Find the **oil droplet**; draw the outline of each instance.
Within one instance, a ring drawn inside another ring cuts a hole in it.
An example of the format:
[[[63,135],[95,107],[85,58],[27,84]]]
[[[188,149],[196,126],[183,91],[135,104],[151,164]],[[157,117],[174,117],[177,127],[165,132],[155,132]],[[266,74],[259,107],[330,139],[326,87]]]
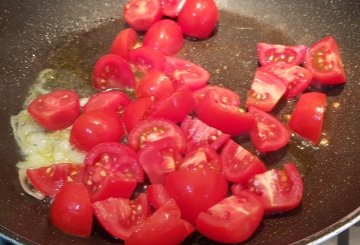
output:
[[[336,109],[339,108],[341,104],[338,102],[333,102],[332,105],[332,107]]]
[[[329,144],[329,140],[326,138],[322,138],[319,144],[321,146],[328,146]]]

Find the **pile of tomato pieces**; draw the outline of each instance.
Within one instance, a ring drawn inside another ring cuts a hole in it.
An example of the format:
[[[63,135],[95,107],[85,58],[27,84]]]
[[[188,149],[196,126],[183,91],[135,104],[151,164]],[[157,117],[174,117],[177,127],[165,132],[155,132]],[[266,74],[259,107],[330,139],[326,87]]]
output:
[[[315,144],[320,142],[327,95],[319,92],[304,92],[313,83],[332,85],[345,83],[345,76],[338,47],[332,36],[321,39],[309,48],[303,45],[289,46],[259,43],[257,47],[260,66],[249,89],[245,104],[247,111],[240,109],[241,103],[238,94],[226,88],[207,84],[211,74],[201,66],[175,56],[182,46],[183,34],[206,39],[212,32],[217,20],[211,26],[211,31],[200,35],[185,31],[187,24],[198,30],[197,24],[187,21],[186,14],[198,11],[200,18],[206,9],[211,13],[218,12],[213,0],[179,1],[131,0],[124,8],[125,19],[131,27],[120,32],[114,40],[109,54],[103,56],[96,62],[93,72],[93,87],[100,91],[92,96],[84,106],[80,106],[79,97],[75,92],[64,89],[39,96],[29,105],[28,110],[32,117],[47,130],[59,130],[71,127],[70,143],[76,148],[87,153],[83,163],[63,163],[41,168],[27,170],[27,175],[34,188],[53,199],[50,212],[50,220],[54,226],[67,233],[85,237],[91,235],[94,216],[106,231],[114,237],[124,240],[125,244],[170,244],[179,244],[190,234],[196,230],[210,239],[224,243],[238,243],[247,240],[259,226],[264,215],[292,210],[300,204],[303,193],[303,181],[294,163],[283,164],[283,169],[267,169],[261,159],[234,141],[231,137],[247,134],[258,153],[273,152],[287,145],[290,139],[290,127],[294,132]],[[287,127],[270,113],[280,100],[299,97]],[[122,89],[133,89],[137,98],[130,98]],[[140,45],[136,30],[147,31]],[[171,19],[161,19],[162,14],[177,19],[178,23]],[[139,193],[139,186],[147,187]]]

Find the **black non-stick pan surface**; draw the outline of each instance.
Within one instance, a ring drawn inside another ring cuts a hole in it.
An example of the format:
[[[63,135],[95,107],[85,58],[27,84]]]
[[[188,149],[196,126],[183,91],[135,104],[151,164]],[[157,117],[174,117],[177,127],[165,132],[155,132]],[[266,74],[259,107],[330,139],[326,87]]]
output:
[[[187,41],[180,55],[207,68],[212,74],[211,83],[224,85],[238,91],[244,100],[257,64],[255,44],[259,42],[286,44],[309,44],[331,33],[340,45],[348,81],[346,85],[322,89],[329,96],[324,128],[324,136],[329,143],[313,148],[294,136],[288,147],[276,153],[261,156],[269,168],[279,166],[288,161],[294,161],[302,174],[305,188],[302,204],[292,212],[266,218],[247,244],[282,244],[320,242],[359,220],[360,210],[360,70],[360,1],[323,0],[319,1],[307,0],[230,0],[217,2],[221,10],[217,32],[208,40],[199,42]],[[24,193],[19,183],[15,165],[22,157],[15,142],[10,125],[10,116],[19,113],[30,88],[41,70],[51,67],[56,73],[56,77],[48,86],[79,88],[89,86],[91,69],[97,58],[106,53],[115,34],[125,27],[122,18],[123,1],[69,0],[2,0],[0,4],[0,109],[1,116],[0,145],[0,232],[14,241],[27,244],[107,244],[118,242],[109,238],[97,227],[92,238],[82,239],[66,235],[55,229],[47,221],[49,201],[39,201]],[[291,112],[292,102],[283,103],[277,107],[274,114],[281,118],[283,114]],[[213,244],[196,234],[185,241],[186,244]],[[239,139],[245,146],[249,145],[246,138]],[[82,89],[81,93],[86,96],[90,90]]]

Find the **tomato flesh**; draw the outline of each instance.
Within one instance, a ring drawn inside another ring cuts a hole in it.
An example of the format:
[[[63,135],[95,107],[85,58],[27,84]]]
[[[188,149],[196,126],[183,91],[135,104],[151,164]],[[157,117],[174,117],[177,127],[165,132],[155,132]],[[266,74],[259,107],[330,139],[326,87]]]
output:
[[[148,97],[152,96],[157,100],[163,97],[171,95],[174,91],[174,87],[172,82],[169,77],[167,77],[164,73],[157,70],[152,70],[145,74],[145,75],[141,81],[136,89],[136,94],[138,98]]]
[[[130,133],[132,130],[137,124],[139,122],[145,119],[149,116],[149,114],[154,102],[154,97],[146,97],[144,98],[140,98],[133,101],[128,105],[124,108],[123,119],[124,123],[127,133]]]
[[[129,61],[134,65],[138,68],[137,69],[143,72],[147,72],[150,70],[155,69],[163,72],[165,60],[165,55],[160,51],[147,46],[144,46],[130,51],[129,56]]]
[[[148,186],[146,191],[147,197],[151,206],[153,206],[156,210],[163,206],[165,204],[171,199],[169,194],[163,184],[152,184]]]
[[[163,15],[174,18],[178,15],[186,1],[187,0],[161,0],[162,10]]]
[[[91,111],[100,110],[106,109],[117,113],[120,115],[123,113],[124,107],[130,103],[130,99],[125,93],[118,91],[103,91],[91,96],[87,103],[85,105],[83,109],[83,113],[86,113]]]
[[[259,61],[261,65],[274,64],[272,63],[283,62],[295,65],[300,65],[304,60],[308,47],[303,45],[289,46],[275,44],[259,43],[257,45],[257,52]]]
[[[111,46],[110,53],[113,54],[120,56],[125,59],[128,60],[129,56],[129,51],[133,49],[133,48],[137,42],[137,34],[135,30],[131,28],[127,28],[119,32],[113,41]]]

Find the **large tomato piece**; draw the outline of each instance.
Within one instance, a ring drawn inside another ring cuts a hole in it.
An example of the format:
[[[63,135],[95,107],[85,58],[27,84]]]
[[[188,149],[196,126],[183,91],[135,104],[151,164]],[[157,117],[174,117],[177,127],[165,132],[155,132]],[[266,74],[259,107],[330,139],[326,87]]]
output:
[[[172,82],[169,77],[167,77],[164,73],[157,70],[150,70],[143,78],[136,89],[136,94],[138,98],[141,98],[153,96],[156,100],[161,98],[162,97],[171,95],[174,91],[174,87]]]
[[[144,31],[148,29],[156,22],[160,20],[162,16],[160,0],[131,0],[125,5],[123,13],[125,20],[133,29],[140,31]]]
[[[123,119],[125,127],[127,131],[127,133],[131,132],[137,123],[147,118],[153,105],[154,101],[154,97],[146,97],[144,98],[140,98],[133,101],[128,105],[124,108]]]
[[[260,200],[264,207],[265,213],[283,212],[288,211],[297,207],[300,203],[302,198],[303,192],[303,182],[299,173],[294,163],[289,163],[284,165],[284,170],[271,169],[264,173],[256,175],[249,181],[248,186],[249,190],[258,195],[259,200]]]
[[[263,217],[264,209],[262,205],[252,193],[244,191],[235,196],[234,195],[226,198],[211,207],[205,212],[200,213],[196,221],[196,227],[200,233],[213,240],[218,242],[236,244],[244,241],[248,239],[258,227]]]
[[[167,19],[159,21],[150,27],[150,28],[146,33],[143,40],[143,46],[149,46],[155,49],[159,49],[161,51],[166,55],[174,55],[180,51],[183,45],[183,36],[181,28],[175,21]]]
[[[47,196],[52,197],[61,189],[63,185],[69,182],[81,182],[82,180],[84,164],[78,164],[62,163],[60,164],[54,164],[48,167],[44,167],[33,169],[27,169],[26,173],[33,187],[39,191]]]
[[[83,109],[83,113],[89,112],[92,111],[105,109],[108,110],[122,114],[125,106],[130,103],[130,99],[125,93],[118,91],[105,91],[97,93],[95,95],[91,96],[89,100],[85,105]]]
[[[70,234],[83,237],[88,237],[91,233],[93,218],[93,211],[90,203],[89,196],[88,192],[84,185],[80,183],[68,183],[62,187],[62,188],[56,195],[52,202],[50,209],[50,220],[52,225],[64,232]]]
[[[122,137],[125,134],[122,121],[118,114],[114,112],[106,110],[96,110],[80,115],[76,120],[71,130],[70,138],[70,142],[77,148],[81,150],[87,151],[96,145],[101,143],[108,142],[118,142]]]
[[[178,24],[182,27],[183,33],[189,36],[194,37],[200,39],[206,39],[211,35],[215,28],[219,15],[217,7],[214,0],[187,0],[184,5],[178,16]]]
[[[129,60],[132,64],[136,66],[137,69],[144,72],[148,72],[150,70],[155,69],[161,71],[164,69],[165,57],[165,55],[160,51],[147,46],[144,46],[130,51],[129,56]]]
[[[127,88],[135,88],[135,78],[129,64],[125,59],[120,56],[112,54],[108,54],[101,57],[96,63],[93,70],[93,84],[94,88],[102,90],[112,88],[118,88],[122,89]]]
[[[128,238],[138,225],[142,223],[150,214],[151,210],[149,204],[147,200],[146,194],[142,193],[135,200],[131,200],[123,198],[111,198],[93,203],[94,213],[97,219],[104,229],[115,238],[124,239]]]
[[[167,176],[165,185],[170,195],[176,202],[178,204],[182,214],[182,217],[191,223],[194,224],[199,213],[206,210],[210,207],[224,198],[227,192],[228,186],[226,180],[215,171],[211,170],[199,170],[181,169],[171,173]]]
[[[128,58],[129,51],[133,49],[133,48],[137,42],[137,34],[135,30],[131,28],[127,28],[119,32],[118,34],[113,41],[111,46],[110,53],[113,54],[118,55],[127,60]]]
[[[58,130],[66,128],[72,125],[75,120],[78,116],[80,112],[79,96],[75,92],[68,90],[58,90],[45,94],[39,96],[30,103],[28,107],[28,111],[34,120],[43,127],[48,130]]]
[[[309,93],[302,94],[294,109],[289,122],[289,125],[291,129],[302,137],[310,141],[314,144],[318,144],[321,138],[324,117],[325,113],[326,103],[326,95],[322,93],[316,92],[311,92]]]
[[[338,45],[335,39],[331,36],[327,36],[314,43],[307,52],[304,65],[308,69],[312,72],[314,80],[318,82],[323,84],[330,85],[341,84],[346,82],[346,78],[342,60]]]
[[[200,89],[194,91],[193,94],[195,102],[195,107],[199,104],[209,91],[213,91],[221,95],[221,99],[223,103],[228,104],[235,106],[240,106],[240,99],[239,95],[235,92],[231,90],[224,87],[216,86],[212,85],[208,85]]]
[[[280,62],[284,62],[290,64],[296,65],[300,65],[304,60],[305,55],[308,47],[303,45],[291,46],[287,46],[275,44],[259,43],[257,45],[257,53],[259,61],[261,65],[265,65]]]

